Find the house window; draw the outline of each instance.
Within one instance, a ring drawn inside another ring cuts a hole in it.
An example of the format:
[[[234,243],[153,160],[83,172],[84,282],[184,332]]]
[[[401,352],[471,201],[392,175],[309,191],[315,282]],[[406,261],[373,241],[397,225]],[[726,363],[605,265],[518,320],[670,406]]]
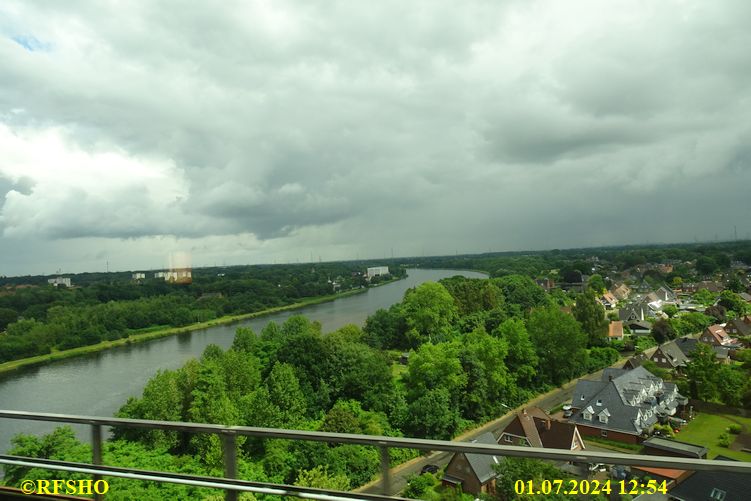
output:
[[[600,406],[602,405],[602,401],[603,400],[599,399],[596,401],[596,405]]]
[[[607,437],[608,435],[608,431],[606,430],[601,430],[601,436],[603,437]]]
[[[584,413],[583,414],[583,418],[586,420],[591,420],[592,418],[592,414],[586,412]]]
[[[585,400],[585,396],[582,394],[580,398],[581,401],[584,401]]]
[[[726,495],[726,491],[721,490],[714,487],[710,495],[710,498],[718,501],[722,501],[725,499]]]
[[[512,437],[509,435],[504,435],[504,441],[511,443],[512,441]]]
[[[607,423],[608,421],[608,417],[604,415],[600,415],[599,417],[599,421],[603,423]]]

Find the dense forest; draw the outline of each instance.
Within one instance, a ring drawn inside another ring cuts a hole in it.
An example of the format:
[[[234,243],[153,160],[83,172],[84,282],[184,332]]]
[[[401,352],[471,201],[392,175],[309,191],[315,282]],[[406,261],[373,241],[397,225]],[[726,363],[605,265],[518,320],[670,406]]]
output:
[[[172,284],[161,278],[131,280],[131,273],[91,274],[73,275],[74,288],[48,286],[45,277],[19,277],[0,279],[0,333],[0,363],[11,360],[122,338],[145,331],[167,327],[180,327],[225,316],[257,312],[265,309],[292,304],[306,299],[376,284],[384,278],[375,276],[369,283],[363,274],[365,267],[359,263],[321,263],[323,264],[239,267],[194,270],[192,284]],[[407,273],[403,267],[391,267],[392,277],[402,277]]]
[[[562,310],[556,300],[527,277],[515,275],[485,280],[456,277],[436,283],[428,282],[406,292],[402,302],[369,317],[363,329],[352,325],[324,335],[317,324],[297,315],[281,325],[270,323],[258,334],[241,327],[228,351],[211,344],[200,358],[175,371],[160,371],[149,382],[139,398],[130,398],[117,413],[119,417],[200,422],[447,439],[469,428],[496,417],[545,390],[616,361],[617,351],[592,342],[580,321]],[[240,441],[242,478],[349,489],[369,481],[377,472],[379,462],[376,450],[361,446],[249,439]],[[216,436],[210,436],[118,429],[106,448],[106,464],[126,465],[143,456],[145,467],[155,462],[174,471],[218,473],[221,467],[221,446]],[[13,454],[84,459],[87,446],[77,443],[71,433],[62,428],[49,438],[16,437]],[[133,484],[118,480],[129,494],[176,499],[202,495],[186,487]],[[412,458],[417,452],[392,450],[394,464]],[[8,468],[7,480],[10,484],[29,473]],[[411,352],[406,367],[396,362],[403,351]],[[38,470],[35,475],[50,475]]]

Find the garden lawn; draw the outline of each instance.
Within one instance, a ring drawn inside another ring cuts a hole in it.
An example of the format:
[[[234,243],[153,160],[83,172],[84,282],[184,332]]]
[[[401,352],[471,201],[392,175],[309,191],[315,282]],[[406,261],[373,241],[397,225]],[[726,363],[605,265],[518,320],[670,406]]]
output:
[[[674,440],[705,446],[709,449],[708,459],[712,459],[719,454],[742,461],[751,462],[751,453],[735,451],[718,445],[720,435],[725,432],[730,425],[736,423],[745,427],[743,433],[747,434],[751,433],[751,418],[736,416],[700,413],[691,422],[684,426],[676,436]],[[730,434],[731,440],[737,436]]]

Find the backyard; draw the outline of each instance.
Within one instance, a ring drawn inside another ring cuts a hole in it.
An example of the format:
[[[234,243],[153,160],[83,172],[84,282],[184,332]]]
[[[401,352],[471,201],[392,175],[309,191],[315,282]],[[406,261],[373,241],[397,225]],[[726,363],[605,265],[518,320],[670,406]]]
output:
[[[712,459],[718,455],[723,455],[737,460],[751,462],[751,452],[741,452],[740,448],[751,448],[751,418],[737,416],[699,413],[691,422],[684,426],[676,436],[674,440],[705,446],[709,449],[708,458]],[[722,433],[728,433],[731,443],[730,448],[719,446]],[[740,436],[728,432],[729,427],[734,424],[743,427]]]

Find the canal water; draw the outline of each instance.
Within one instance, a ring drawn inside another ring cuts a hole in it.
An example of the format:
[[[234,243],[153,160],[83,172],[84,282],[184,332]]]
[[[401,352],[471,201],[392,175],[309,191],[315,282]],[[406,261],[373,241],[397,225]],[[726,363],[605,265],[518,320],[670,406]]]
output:
[[[257,333],[270,321],[283,322],[292,315],[303,315],[322,324],[323,332],[330,332],[348,324],[362,325],[367,317],[376,311],[401,301],[406,290],[427,281],[435,281],[458,274],[474,278],[486,278],[484,274],[466,271],[409,269],[406,279],[369,289],[366,293],[341,298],[334,301],[248,320],[230,325],[219,326],[132,345],[119,347],[85,356],[58,361],[46,365],[24,369],[0,376],[0,409],[111,417],[130,396],[139,396],[150,377],[161,369],[176,369],[184,365],[189,359],[199,357],[207,345],[213,343],[227,349],[231,344],[238,326],[249,326]],[[0,454],[9,450],[11,437],[19,433],[47,433],[56,426],[52,423],[32,422],[0,419]],[[86,428],[77,429],[80,437],[87,438]]]

